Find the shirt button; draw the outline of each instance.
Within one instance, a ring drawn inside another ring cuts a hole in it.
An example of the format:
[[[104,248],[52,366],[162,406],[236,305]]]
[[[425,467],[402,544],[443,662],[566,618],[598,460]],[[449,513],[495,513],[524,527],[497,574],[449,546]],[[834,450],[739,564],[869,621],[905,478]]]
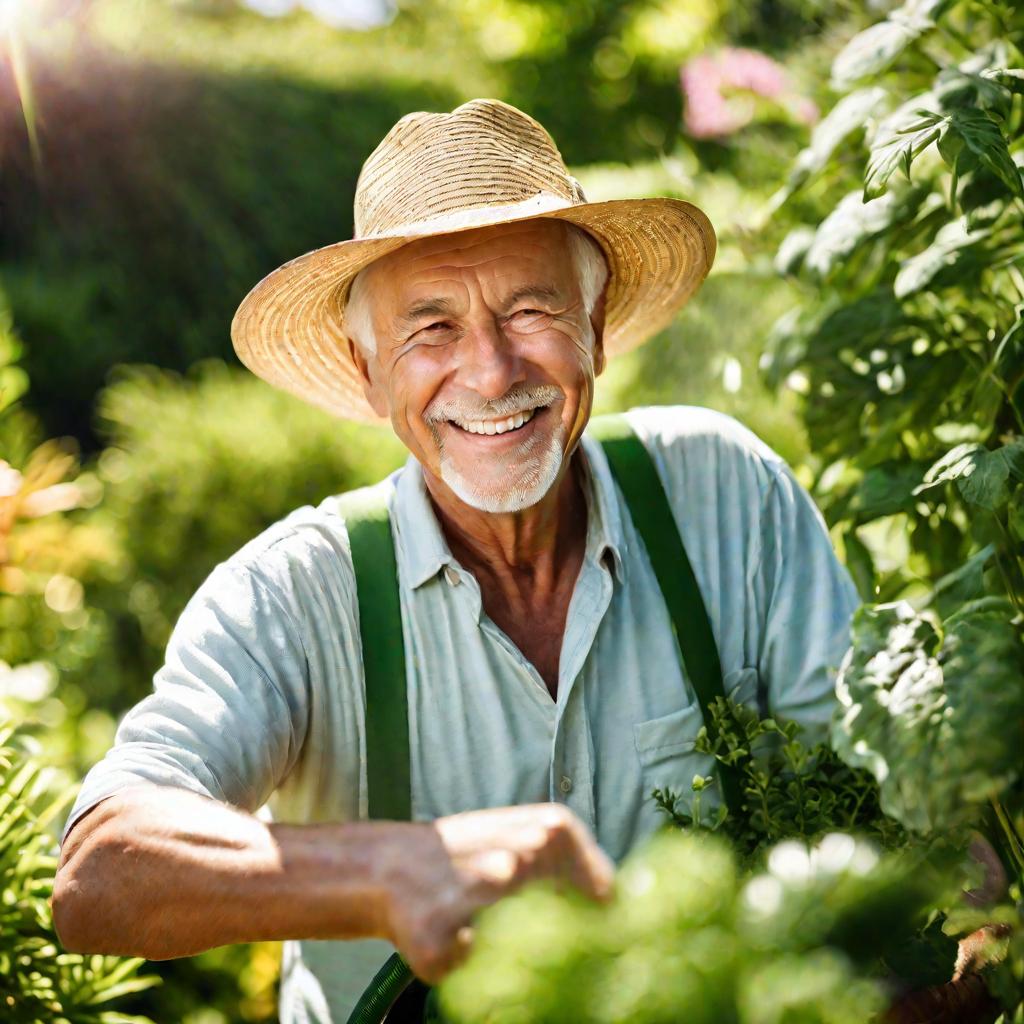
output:
[[[572,791],[573,785],[572,779],[567,776],[562,776],[562,777],[559,783],[559,789],[564,794],[568,794]]]
[[[461,581],[458,573],[449,565],[444,568],[445,577],[448,583],[452,586],[458,585]]]

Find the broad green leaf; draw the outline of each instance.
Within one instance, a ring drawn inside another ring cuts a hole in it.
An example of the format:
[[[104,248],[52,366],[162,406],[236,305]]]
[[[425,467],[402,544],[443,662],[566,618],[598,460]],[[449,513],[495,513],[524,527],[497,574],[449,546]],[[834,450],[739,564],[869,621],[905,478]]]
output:
[[[849,496],[843,510],[844,516],[852,518],[859,524],[867,523],[875,519],[908,510],[914,503],[914,489],[921,479],[921,469],[917,463],[904,461],[891,460],[868,468]]]
[[[859,190],[847,194],[819,226],[804,258],[805,268],[820,277],[825,277],[861,243],[887,229],[907,208],[910,198],[906,192],[892,191],[866,202]]]
[[[893,115],[881,124],[871,144],[871,151],[865,172],[863,197],[866,201],[882,195],[893,173],[901,166],[909,181],[913,161],[926,149],[940,138],[949,118],[922,108],[914,111],[912,118]]]
[[[969,442],[957,445],[929,468],[924,477],[922,484],[913,493],[918,494],[929,489],[958,479],[974,472],[979,460],[987,450],[981,443]]]
[[[858,90],[840,99],[836,105],[813,129],[809,145],[797,155],[786,186],[787,196],[825,167],[829,160],[844,141],[855,134],[864,131],[866,119],[878,109],[886,96],[886,91],[878,86]]]
[[[970,230],[966,217],[962,217],[939,228],[931,245],[918,254],[903,261],[894,282],[894,293],[897,298],[904,299],[926,287],[942,271],[956,266],[965,252],[990,235],[990,230],[982,228]]]
[[[845,564],[851,575],[862,601],[870,601],[876,598],[876,576],[874,564],[870,551],[857,535],[855,527],[852,526],[842,534],[845,553]]]
[[[798,226],[789,232],[779,247],[773,265],[776,272],[782,275],[796,273],[815,237],[815,230],[807,226]]]
[[[886,70],[908,45],[934,27],[935,20],[951,5],[952,0],[909,0],[903,6],[890,13],[887,19],[872,26],[854,36],[834,60],[831,73],[833,87],[841,91],[871,75],[876,75]]]
[[[989,544],[973,555],[961,566],[940,578],[936,583],[932,596],[932,602],[941,615],[948,615],[967,602],[984,596],[986,592],[984,575],[995,551],[994,545]]]
[[[910,42],[917,38],[918,33],[897,22],[886,20],[869,27],[853,37],[835,58],[831,71],[831,84],[834,89],[842,91],[870,75],[876,75],[887,69]]]
[[[1004,40],[993,40],[954,67],[944,68],[937,77],[933,89],[940,101],[941,110],[948,111],[957,107],[972,106],[998,111],[1003,117],[1007,113],[1011,94],[1009,89],[990,73],[1005,67],[1009,57],[1009,50]]]
[[[1024,718],[1024,689],[1018,684],[1024,669],[1024,647],[1011,621],[1012,609],[1007,601],[994,601],[938,626],[905,603],[861,607],[853,614],[852,645],[841,666],[836,688],[840,706],[832,726],[832,742],[839,756],[851,766],[867,768],[879,782],[883,809],[914,831],[941,832],[973,822],[984,804],[1020,776],[1023,767],[1018,755],[1020,721]]]
[[[967,443],[956,446],[928,470],[921,485],[913,493],[918,494],[950,482],[955,482],[964,499],[971,504],[993,511],[1007,504],[1011,485],[1024,480],[1024,438],[1018,438],[992,451],[977,443]]]
[[[1024,94],[1024,69],[1016,68],[994,68],[981,71],[982,77],[992,80],[1015,94]]]
[[[999,126],[987,112],[971,108],[952,110],[941,129],[942,135],[955,137],[963,145],[957,146],[946,143],[940,147],[940,152],[956,173],[961,173],[963,169],[960,164],[965,153],[969,153],[973,160],[990,170],[1017,196],[1024,199],[1024,183],[1021,178],[1021,173],[1010,154],[1006,140]]]

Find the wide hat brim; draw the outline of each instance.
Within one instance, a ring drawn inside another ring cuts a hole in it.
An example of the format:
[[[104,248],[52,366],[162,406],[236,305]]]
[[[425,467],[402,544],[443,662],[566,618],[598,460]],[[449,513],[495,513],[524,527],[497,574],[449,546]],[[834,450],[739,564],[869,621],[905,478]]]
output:
[[[268,382],[340,417],[367,422],[381,423],[364,396],[360,376],[351,354],[343,310],[353,278],[373,261],[416,239],[537,218],[561,219],[584,229],[602,246],[609,268],[605,313],[604,350],[610,358],[635,348],[667,325],[698,289],[713,265],[717,243],[712,223],[700,209],[684,200],[652,198],[573,203],[551,195],[512,205],[480,208],[409,225],[383,235],[338,242],[297,257],[266,276],[245,297],[232,320],[231,335],[237,355],[248,368]]]

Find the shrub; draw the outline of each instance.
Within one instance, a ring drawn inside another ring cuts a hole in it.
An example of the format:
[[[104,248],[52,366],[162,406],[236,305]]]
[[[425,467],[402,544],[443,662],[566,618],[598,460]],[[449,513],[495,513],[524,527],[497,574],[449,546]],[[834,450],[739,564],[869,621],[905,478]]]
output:
[[[104,680],[94,674],[89,687],[92,701],[122,709],[146,693],[176,618],[199,584],[218,562],[226,558],[270,524],[302,505],[319,503],[326,496],[379,480],[402,461],[404,450],[391,432],[342,422],[267,385],[250,374],[207,362],[186,378],[148,368],[122,370],[117,381],[103,393],[99,409],[103,429],[111,444],[98,459],[98,471],[107,495],[95,518],[116,537],[122,560],[104,575],[94,574],[86,585],[92,600],[110,613],[117,629],[116,670]]]

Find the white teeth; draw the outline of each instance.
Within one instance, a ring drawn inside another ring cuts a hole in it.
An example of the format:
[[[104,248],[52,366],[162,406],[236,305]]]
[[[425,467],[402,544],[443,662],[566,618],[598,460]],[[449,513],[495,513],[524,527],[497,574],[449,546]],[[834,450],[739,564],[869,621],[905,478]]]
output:
[[[504,420],[454,422],[464,430],[471,433],[493,435],[502,433],[519,428],[531,419],[537,410],[533,409],[524,412],[518,413]]]

